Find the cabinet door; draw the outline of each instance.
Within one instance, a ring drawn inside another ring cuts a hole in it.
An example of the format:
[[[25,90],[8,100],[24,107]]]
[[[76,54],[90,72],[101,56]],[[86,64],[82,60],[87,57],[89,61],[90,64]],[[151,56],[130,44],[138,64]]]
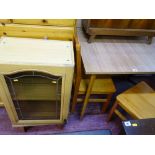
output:
[[[19,120],[58,120],[60,119],[61,111],[61,95],[62,77],[60,76],[53,76],[53,75],[41,72],[33,71],[28,71],[24,72],[20,72],[13,74],[4,76],[13,102],[13,104],[16,110]]]

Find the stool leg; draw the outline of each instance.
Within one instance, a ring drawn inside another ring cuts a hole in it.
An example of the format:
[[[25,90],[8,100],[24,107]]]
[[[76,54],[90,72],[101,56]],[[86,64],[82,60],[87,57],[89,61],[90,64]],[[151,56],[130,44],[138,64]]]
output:
[[[18,127],[17,130],[23,132],[27,132],[30,127]]]
[[[108,106],[113,94],[108,94],[107,96],[107,100],[104,104],[103,102],[102,112],[104,113],[107,109]]]
[[[114,113],[114,112],[118,105],[117,101],[115,101],[114,105],[112,107],[108,116],[108,121],[110,121]]]
[[[91,92],[93,86],[96,76],[95,75],[91,75],[91,76],[88,87],[86,93],[86,94],[82,108],[81,114],[80,115],[80,119],[82,119],[84,115],[88,102]]]

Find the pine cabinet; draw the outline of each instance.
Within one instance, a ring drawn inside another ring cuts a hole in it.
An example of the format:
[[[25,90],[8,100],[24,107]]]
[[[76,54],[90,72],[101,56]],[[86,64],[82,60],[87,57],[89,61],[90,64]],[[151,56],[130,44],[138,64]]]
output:
[[[6,37],[2,37],[0,41],[0,85],[1,99],[5,106],[5,107],[13,126],[17,127],[20,126],[29,126],[51,124],[63,124],[67,119],[69,111],[69,107],[71,92],[72,83],[74,68],[74,57],[73,46],[72,41],[61,41],[55,40],[35,39],[26,38]]]

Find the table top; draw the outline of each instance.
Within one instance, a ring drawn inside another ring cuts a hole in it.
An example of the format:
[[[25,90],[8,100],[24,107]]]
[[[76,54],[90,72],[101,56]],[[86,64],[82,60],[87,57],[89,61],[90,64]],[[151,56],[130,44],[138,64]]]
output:
[[[126,134],[129,135],[155,135],[155,118],[149,118],[151,119],[146,119],[134,120],[124,121],[122,122],[123,126],[124,129]]]
[[[127,38],[108,39],[105,37],[107,39],[98,39],[91,43],[87,43],[87,41],[86,37],[81,29],[78,29],[78,34],[81,46],[81,53],[84,66],[86,75],[87,74],[142,74],[155,73],[155,38],[153,39],[152,44],[148,44],[147,45],[146,40],[135,40],[137,39],[131,37],[127,39]]]
[[[26,38],[6,37],[2,37],[0,40],[0,64],[15,64],[22,65],[20,64],[29,65],[38,65],[57,66],[74,66],[74,59],[73,46],[72,41],[67,41],[51,40]]]

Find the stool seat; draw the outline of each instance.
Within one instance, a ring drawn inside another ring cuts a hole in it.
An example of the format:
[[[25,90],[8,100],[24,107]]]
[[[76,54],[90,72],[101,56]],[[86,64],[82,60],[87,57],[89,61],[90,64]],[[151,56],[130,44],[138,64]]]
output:
[[[132,118],[137,119],[155,118],[155,91],[146,83],[142,81],[143,82],[141,82],[117,96],[116,101],[111,110],[109,114],[108,120],[110,120],[113,114],[113,113],[117,114],[120,118],[124,120],[126,119],[122,113],[118,110],[118,106],[125,110]]]
[[[111,78],[106,78],[104,79],[96,79],[93,85],[93,87],[91,93],[94,94],[105,94],[114,93],[116,90],[113,82]],[[82,79],[80,83],[79,92],[79,94],[84,94],[86,91],[89,81],[88,79]]]
[[[127,112],[132,116],[139,119],[148,118],[150,118],[155,117],[155,91],[144,82],[140,82],[135,86],[129,89],[121,94],[117,96],[117,101],[118,101],[120,106]]]

